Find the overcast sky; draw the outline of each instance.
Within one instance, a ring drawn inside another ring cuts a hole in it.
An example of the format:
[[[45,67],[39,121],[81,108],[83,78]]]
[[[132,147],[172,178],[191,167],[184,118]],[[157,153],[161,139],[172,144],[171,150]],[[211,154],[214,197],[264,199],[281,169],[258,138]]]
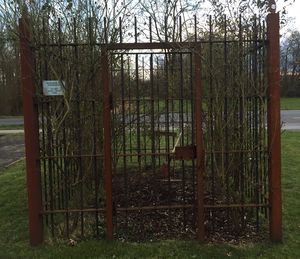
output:
[[[295,0],[295,4],[294,2],[291,6],[288,6],[287,10],[288,14],[287,27],[294,29],[300,30],[300,0]],[[278,10],[281,10],[282,6],[283,6],[284,0],[278,0]],[[291,18],[293,19],[290,19]]]

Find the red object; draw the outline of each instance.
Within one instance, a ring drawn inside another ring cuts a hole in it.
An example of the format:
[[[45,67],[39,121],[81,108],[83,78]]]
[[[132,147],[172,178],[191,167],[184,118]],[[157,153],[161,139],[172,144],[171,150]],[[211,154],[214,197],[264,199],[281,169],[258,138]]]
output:
[[[279,41],[280,37],[279,32],[279,13],[272,13],[267,16],[267,28],[268,50],[268,54],[267,58],[268,62],[267,66],[268,68],[268,94],[269,98],[268,103],[268,138],[269,160],[269,188],[270,210],[270,237],[272,241],[282,241],[282,209],[281,186],[281,130],[280,107],[280,63],[279,59],[280,55],[280,46]]]
[[[170,173],[170,166],[169,168],[168,164],[165,163],[160,167],[160,171],[164,177],[168,177]]]
[[[39,161],[39,137],[38,114],[38,108],[34,101],[36,90],[36,86],[34,72],[35,67],[34,54],[30,46],[30,40],[29,23],[25,14],[19,21],[20,41],[21,78],[23,102],[24,128],[25,136],[26,169],[28,197],[29,232],[30,244],[34,246],[41,244],[43,241],[43,224],[41,212],[42,210],[42,204],[41,179]]]
[[[104,178],[105,184],[106,206],[106,224],[107,238],[111,240],[113,237],[113,211],[112,188],[112,170],[111,137],[111,116],[110,112],[111,108],[109,86],[109,69],[108,52],[106,48],[101,48],[101,75],[103,91],[103,117],[104,139]]]

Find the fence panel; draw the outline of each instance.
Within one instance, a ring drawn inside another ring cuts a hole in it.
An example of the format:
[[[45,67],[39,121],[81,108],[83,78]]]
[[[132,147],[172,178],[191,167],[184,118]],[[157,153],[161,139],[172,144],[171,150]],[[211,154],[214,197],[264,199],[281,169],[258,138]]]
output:
[[[106,236],[111,239],[116,238],[133,240],[171,238],[193,238],[215,240],[233,240],[259,238],[270,215],[272,223],[279,222],[278,229],[272,224],[271,235],[273,239],[281,240],[280,185],[280,165],[272,166],[274,161],[280,159],[279,148],[274,146],[274,137],[278,145],[280,121],[271,116],[279,103],[279,99],[272,96],[272,89],[276,91],[275,65],[270,66],[271,58],[270,46],[276,44],[275,32],[269,30],[267,40],[264,22],[256,18],[249,22],[242,19],[236,22],[225,19],[221,22],[210,16],[207,29],[199,28],[199,23],[195,17],[193,32],[184,36],[180,20],[175,22],[179,37],[170,40],[166,29],[165,41],[153,42],[152,24],[149,18],[149,35],[138,42],[136,18],[132,30],[133,43],[124,33],[121,22],[116,30],[116,42],[108,42],[106,19],[100,30],[93,19],[58,21],[43,19],[40,26],[33,28],[33,41],[25,47],[35,53],[34,82],[36,88],[33,100],[38,106],[39,140],[39,167],[41,179],[42,205],[41,214],[46,226],[46,230],[52,238],[62,237],[75,238]],[[275,21],[268,20],[268,26],[275,26]]]

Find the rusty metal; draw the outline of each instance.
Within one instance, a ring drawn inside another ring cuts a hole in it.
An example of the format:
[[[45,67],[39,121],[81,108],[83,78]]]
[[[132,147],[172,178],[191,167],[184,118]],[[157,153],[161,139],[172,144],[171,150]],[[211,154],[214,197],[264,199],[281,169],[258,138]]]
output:
[[[268,103],[268,137],[269,159],[269,183],[270,193],[269,191],[270,199],[270,232],[271,240],[276,241],[282,241],[282,209],[281,186],[281,131],[280,108],[280,63],[279,59],[280,55],[280,50],[279,17],[279,13],[272,13],[267,16],[267,21],[268,57],[268,94],[269,98]]]
[[[162,210],[177,209],[189,208],[193,208],[196,206],[193,204],[187,204],[183,205],[167,205],[163,206],[163,205],[154,206],[132,207],[128,207],[116,208],[116,211],[122,212],[123,211],[140,211],[144,210],[145,211]],[[270,207],[270,205],[268,204],[231,204],[229,205],[204,205],[204,209],[215,209],[234,208],[255,208]],[[105,209],[101,208],[95,209],[97,208],[88,208],[84,209],[78,209],[58,210],[46,211],[42,211],[41,214],[47,214],[64,213],[68,212],[69,213],[82,213],[80,212],[88,213],[92,213],[99,212],[104,213]]]
[[[195,110],[195,129],[196,137],[195,135],[196,141],[196,168],[197,190],[197,234],[197,239],[200,241],[204,241],[205,236],[204,221],[204,184],[203,180],[204,168],[204,152],[203,139],[202,126],[203,128],[202,121],[202,94],[201,71],[201,46],[199,45],[195,50]]]
[[[149,18],[149,42],[141,42],[138,16],[132,23],[132,37],[123,27],[121,18],[113,42],[110,43],[106,18],[101,30],[92,18],[84,25],[88,28],[81,36],[79,28],[82,22],[75,20],[71,29],[60,20],[56,23],[43,18],[42,29],[33,28],[37,42],[31,47],[38,57],[35,70],[39,96],[34,99],[39,108],[40,123],[40,154],[36,156],[41,163],[42,204],[39,213],[45,220],[45,224],[53,238],[61,236],[67,238],[80,232],[81,237],[99,237],[106,233],[107,238],[142,239],[146,236],[196,238],[200,241],[212,238],[218,232],[237,236],[248,231],[259,233],[260,227],[268,221],[269,213],[274,226],[280,212],[274,203],[278,196],[270,193],[277,188],[278,172],[274,174],[274,165],[268,171],[268,154],[271,163],[277,156],[274,152],[274,142],[266,143],[267,136],[274,135],[275,116],[271,116],[278,107],[277,98],[271,97],[267,112],[267,82],[273,90],[276,83],[269,70],[269,82],[265,81],[266,53],[273,41],[265,39],[265,28],[254,18],[252,23],[246,25],[241,16],[236,28],[237,33],[233,33],[225,16],[222,29],[211,16],[204,34],[197,26],[197,20],[194,16],[193,38],[184,34],[182,19],[174,20],[177,33],[172,39],[169,28],[165,27],[161,36],[164,41],[157,42],[153,20]],[[65,80],[66,96],[42,96],[42,80]],[[71,43],[64,33],[74,36]],[[268,113],[268,130],[264,127]],[[274,235],[274,228],[270,228],[272,240]],[[275,73],[275,68],[272,62],[271,70]],[[58,30],[59,36],[53,35]],[[165,17],[166,24],[170,21]]]
[[[104,141],[104,174],[105,188],[106,212],[106,223],[107,239],[113,239],[113,209],[112,188],[112,161],[111,156],[112,158],[111,143],[111,120],[110,116],[111,106],[110,102],[109,67],[109,62],[107,49],[102,48],[101,53],[101,76],[103,87],[103,115]]]
[[[42,194],[41,185],[40,164],[38,159],[39,155],[39,132],[38,113],[37,106],[34,100],[36,93],[35,73],[34,71],[35,67],[34,54],[31,48],[31,40],[29,20],[25,14],[19,22],[20,40],[21,77],[23,101],[24,128],[25,136],[26,164],[27,189],[28,193],[28,205],[29,227],[29,234],[30,244],[34,246],[41,244],[43,241],[43,220],[40,214],[42,207]]]
[[[174,157],[175,160],[192,160],[196,158],[196,146],[180,146],[175,148]]]
[[[116,43],[112,43],[108,44],[104,43],[95,43],[94,45],[102,48],[106,48],[109,50],[121,50],[119,49],[128,50],[136,50],[155,49],[159,50],[164,49],[174,49],[175,51],[178,49],[187,49],[194,48],[197,44],[191,41],[189,42],[177,42],[150,42]],[[39,48],[56,47],[61,46],[59,47],[80,46],[90,46],[90,43],[60,43],[62,44],[54,43],[48,44],[38,44],[34,47]],[[223,44],[225,40],[220,40],[216,39],[212,41],[203,39],[198,39],[197,42],[206,44],[212,42],[216,44]],[[227,39],[226,43],[238,43],[240,40],[233,40]],[[252,39],[246,39],[242,41],[249,44],[255,41]],[[264,40],[258,38],[257,43],[264,43]]]

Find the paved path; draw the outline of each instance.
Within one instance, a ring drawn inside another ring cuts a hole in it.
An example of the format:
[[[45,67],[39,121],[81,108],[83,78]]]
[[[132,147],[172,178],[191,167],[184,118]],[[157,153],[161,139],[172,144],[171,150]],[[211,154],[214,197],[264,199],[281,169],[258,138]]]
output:
[[[300,130],[300,110],[284,110],[282,111],[281,112],[281,118],[283,125],[282,123],[282,128],[286,130]]]
[[[24,157],[24,136],[22,135],[14,135],[8,134],[10,135],[0,135],[0,170],[6,167],[15,161],[23,157]]]
[[[7,166],[11,163],[23,157],[24,157],[24,138],[22,134],[24,132],[21,128],[17,130],[0,130],[0,169],[1,169]],[[293,130],[300,131],[300,110],[287,110],[281,111],[282,125],[282,129],[287,130]],[[9,118],[7,119],[0,119],[0,125],[23,125],[23,118]]]
[[[283,125],[283,129],[290,130],[300,130],[300,110],[282,110],[281,112],[281,116]],[[8,118],[0,119],[0,126],[3,125],[23,125],[23,118],[21,117],[18,117],[14,118]],[[0,130],[0,134],[3,133],[1,134],[5,133],[1,131]],[[16,133],[20,133],[21,131],[17,132],[14,132],[14,134]],[[10,132],[6,132],[5,134],[8,133]],[[161,119],[164,120],[164,118]]]
[[[12,118],[0,118],[0,126],[11,125],[23,125],[24,121],[23,123],[23,117],[16,117]]]
[[[1,130],[0,128],[0,135],[9,135],[14,134],[12,135],[19,134],[23,134],[24,132],[24,130],[23,129],[9,130]]]

